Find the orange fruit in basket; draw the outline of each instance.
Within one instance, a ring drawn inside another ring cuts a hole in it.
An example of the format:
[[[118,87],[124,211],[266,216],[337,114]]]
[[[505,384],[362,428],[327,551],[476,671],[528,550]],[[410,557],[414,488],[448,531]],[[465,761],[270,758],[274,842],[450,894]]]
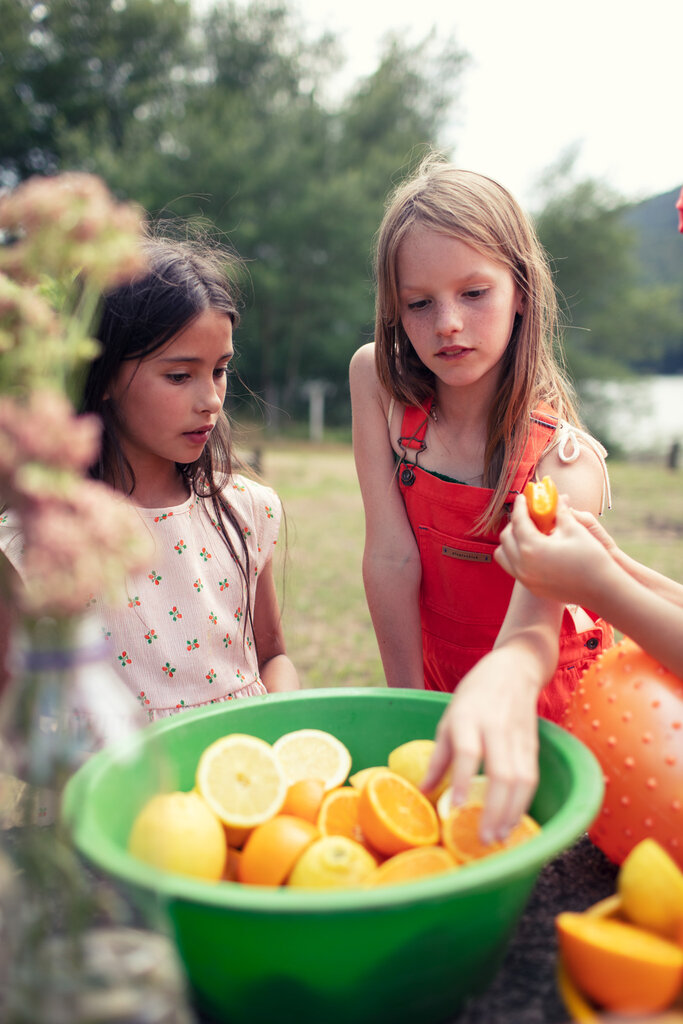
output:
[[[362,886],[376,866],[376,860],[366,848],[345,836],[322,836],[305,849],[297,861],[288,879],[288,886],[294,888],[317,889],[344,889]]]
[[[322,800],[325,793],[325,783],[319,778],[305,778],[292,783],[288,789],[280,813],[296,816],[316,823]]]
[[[196,775],[196,789],[224,824],[236,829],[251,828],[265,821],[280,811],[285,798],[288,782],[270,744],[256,737],[244,734],[232,733],[215,741],[204,750],[199,760]]]
[[[464,863],[510,849],[530,839],[540,832],[540,826],[528,815],[524,815],[504,840],[497,840],[485,845],[479,837],[480,820],[483,810],[483,804],[468,803],[456,807],[452,807],[442,824],[442,843],[458,863]]]
[[[289,815],[280,814],[254,828],[246,842],[240,856],[237,871],[238,880],[243,883],[271,886],[278,886],[284,884],[296,862],[305,849],[319,836],[319,831],[315,825],[309,821]]]
[[[337,738],[330,733],[322,730],[307,728],[290,732],[278,738],[273,744],[273,750],[283,769],[289,785],[301,779],[314,778],[322,778],[326,791],[341,785],[347,780],[351,767],[351,756],[345,745]]]
[[[367,884],[372,887],[415,881],[421,878],[451,870],[458,866],[453,858],[443,846],[428,846],[408,849],[389,858],[376,868],[367,880]]]
[[[415,739],[406,742],[393,749],[388,756],[388,768],[402,776],[419,788],[426,774],[434,750],[436,745],[434,739]],[[435,805],[443,792],[448,788],[450,781],[450,772],[447,772],[437,784],[427,795],[428,799]]]
[[[366,845],[364,836],[359,823],[359,817],[360,791],[350,786],[345,786],[331,791],[324,796],[316,822],[322,835],[342,835],[354,840],[362,845]]]
[[[360,792],[359,811],[359,825],[370,845],[382,853],[390,856],[412,847],[434,845],[440,841],[439,824],[436,812],[430,801],[415,786],[399,775],[387,769],[373,775]]]
[[[135,857],[160,870],[216,881],[222,877],[227,855],[227,845],[223,826],[207,804],[197,792],[176,792],[156,794],[145,803],[135,818],[128,840],[128,850]]]
[[[370,778],[379,771],[386,770],[386,765],[381,766],[372,766],[361,769],[349,776],[348,782],[356,789],[362,789],[369,779]]]
[[[582,991],[599,1005],[610,1011],[624,1013],[655,1013],[670,1006],[683,986],[683,948],[648,931],[618,920],[565,911],[556,918],[559,947],[566,969]]]

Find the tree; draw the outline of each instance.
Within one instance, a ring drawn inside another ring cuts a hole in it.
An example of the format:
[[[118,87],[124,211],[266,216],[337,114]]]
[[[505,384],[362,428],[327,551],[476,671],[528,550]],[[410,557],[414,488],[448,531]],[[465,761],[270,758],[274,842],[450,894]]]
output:
[[[589,180],[572,183],[573,154],[550,171],[545,183],[546,202],[536,220],[540,237],[554,263],[557,286],[568,324],[565,347],[568,367],[574,378],[622,376],[634,371],[656,372],[664,353],[666,342],[672,331],[682,330],[681,315],[675,286],[643,284],[637,257],[637,235],[626,219],[627,207],[623,200],[600,182]]]

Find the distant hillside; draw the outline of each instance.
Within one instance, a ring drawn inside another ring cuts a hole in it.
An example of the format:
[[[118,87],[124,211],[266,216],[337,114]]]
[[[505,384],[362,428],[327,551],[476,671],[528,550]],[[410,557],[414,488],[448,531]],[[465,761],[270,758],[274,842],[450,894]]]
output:
[[[636,230],[638,237],[638,254],[642,263],[644,278],[647,283],[678,283],[683,285],[683,235],[678,232],[678,216],[675,205],[680,189],[676,189],[643,201],[629,208],[625,214],[626,221]]]

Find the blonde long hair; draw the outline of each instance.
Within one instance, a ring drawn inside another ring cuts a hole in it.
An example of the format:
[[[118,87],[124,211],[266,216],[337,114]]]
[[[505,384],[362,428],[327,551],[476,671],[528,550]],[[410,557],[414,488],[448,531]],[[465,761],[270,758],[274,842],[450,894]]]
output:
[[[391,396],[404,405],[418,405],[435,394],[435,377],[417,357],[400,320],[397,262],[399,248],[413,226],[418,224],[458,239],[507,268],[524,297],[524,312],[518,316],[505,354],[500,388],[489,412],[483,484],[495,492],[477,528],[489,529],[499,521],[511,479],[522,457],[529,434],[531,413],[543,401],[562,419],[580,427],[573,390],[560,363],[560,331],[558,303],[548,259],[530,220],[507,190],[486,176],[460,169],[433,154],[423,161],[414,176],[400,184],[389,197],[377,238],[375,257],[376,299],[375,353],[378,378]]]

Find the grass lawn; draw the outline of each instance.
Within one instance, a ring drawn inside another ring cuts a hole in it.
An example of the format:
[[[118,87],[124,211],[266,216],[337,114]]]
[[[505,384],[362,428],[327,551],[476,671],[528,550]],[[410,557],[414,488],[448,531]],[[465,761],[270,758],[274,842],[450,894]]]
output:
[[[350,446],[343,445],[271,445],[264,448],[262,470],[265,480],[279,492],[286,511],[286,531],[280,535],[278,575],[283,592],[283,614],[289,652],[297,666],[303,687],[340,686],[383,686],[384,678],[363,590],[361,568],[364,533],[364,515]],[[683,472],[671,471],[654,463],[609,462],[614,507],[604,516],[604,524],[624,550],[644,563],[683,582]]]

